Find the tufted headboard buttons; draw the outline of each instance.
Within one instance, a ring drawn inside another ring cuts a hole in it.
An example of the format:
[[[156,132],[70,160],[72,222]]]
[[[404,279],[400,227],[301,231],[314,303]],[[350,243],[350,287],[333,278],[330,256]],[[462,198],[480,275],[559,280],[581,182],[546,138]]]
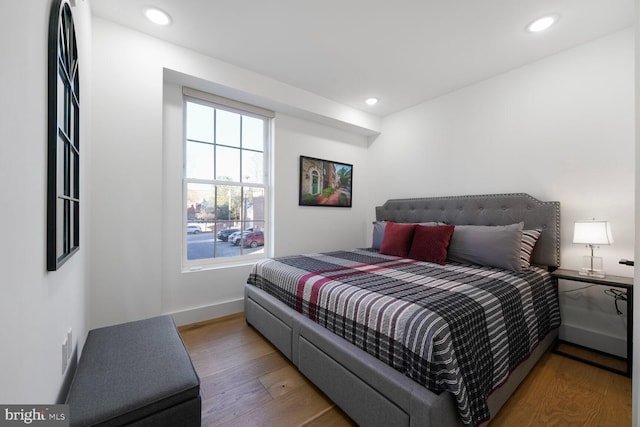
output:
[[[458,196],[400,199],[391,199],[376,208],[376,221],[388,220],[396,222],[425,222],[434,221],[457,225],[506,225],[520,222],[524,222],[524,229],[542,229],[542,233],[536,245],[532,258],[532,263],[553,268],[560,266],[560,203],[555,201],[541,201],[525,193],[498,194]]]

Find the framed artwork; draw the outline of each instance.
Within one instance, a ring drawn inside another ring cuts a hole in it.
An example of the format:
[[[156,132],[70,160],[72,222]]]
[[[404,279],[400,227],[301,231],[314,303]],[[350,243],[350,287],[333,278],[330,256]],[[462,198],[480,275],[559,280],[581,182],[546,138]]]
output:
[[[53,0],[49,23],[48,50],[48,98],[47,215],[47,271],[55,271],[79,250],[80,208],[80,190],[79,186],[80,150],[79,139],[80,121],[80,95],[78,61],[78,54],[73,17],[68,0]]]
[[[352,191],[353,165],[349,164],[315,158],[300,155],[299,205],[304,206],[352,207]]]

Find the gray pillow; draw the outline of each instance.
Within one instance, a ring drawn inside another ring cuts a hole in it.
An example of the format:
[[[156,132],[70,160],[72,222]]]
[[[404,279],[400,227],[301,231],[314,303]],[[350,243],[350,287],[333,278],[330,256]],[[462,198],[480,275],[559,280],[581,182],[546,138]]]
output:
[[[373,227],[372,248],[379,250],[381,246],[384,235],[385,230],[387,221],[373,221]],[[423,223],[418,223],[419,225],[430,226],[440,225],[444,225],[444,223],[432,222],[427,222]]]
[[[373,229],[372,248],[379,250],[384,236],[384,232],[386,227],[386,221],[373,221]]]
[[[456,225],[448,249],[448,260],[456,262],[503,268],[514,271],[521,271],[521,253],[523,222],[515,224],[499,226]]]

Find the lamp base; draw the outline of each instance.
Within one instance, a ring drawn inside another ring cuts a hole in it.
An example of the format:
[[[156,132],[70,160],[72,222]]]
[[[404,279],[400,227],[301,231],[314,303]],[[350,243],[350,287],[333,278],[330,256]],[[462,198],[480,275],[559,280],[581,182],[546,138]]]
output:
[[[602,257],[584,256],[583,259],[583,266],[579,273],[581,275],[592,277],[604,278],[605,274],[603,270],[603,261]]]
[[[577,273],[580,275],[591,277],[603,278],[605,277],[605,273],[601,271],[600,272],[594,271],[584,270],[582,270]]]

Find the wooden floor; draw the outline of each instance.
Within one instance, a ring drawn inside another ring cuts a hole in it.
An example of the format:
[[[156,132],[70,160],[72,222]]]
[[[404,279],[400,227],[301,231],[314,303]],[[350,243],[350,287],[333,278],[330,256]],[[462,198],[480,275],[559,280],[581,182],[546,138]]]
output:
[[[217,320],[180,327],[180,331],[201,380],[202,412],[202,426],[305,426],[314,427],[349,426],[354,424],[342,411],[301,375],[291,363],[257,332],[246,324],[242,313]],[[547,352],[492,422],[490,427],[533,426],[575,426],[622,427],[631,425],[631,380],[623,376],[552,353]]]

